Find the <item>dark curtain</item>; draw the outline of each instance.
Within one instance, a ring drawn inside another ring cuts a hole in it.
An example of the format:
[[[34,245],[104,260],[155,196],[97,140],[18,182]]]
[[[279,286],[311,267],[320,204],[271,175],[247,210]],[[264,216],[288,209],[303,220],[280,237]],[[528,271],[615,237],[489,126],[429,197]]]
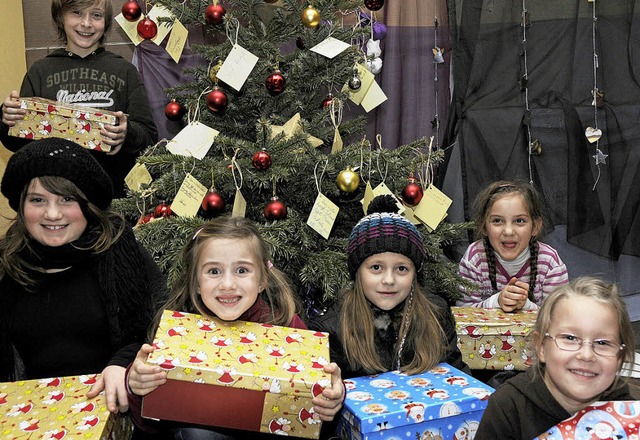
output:
[[[454,94],[442,146],[447,149],[449,162],[441,169],[440,182],[443,186],[449,172],[459,173],[455,180],[461,184],[462,212],[468,219],[470,204],[481,188],[495,179],[510,178],[531,179],[543,193],[553,224],[566,226],[567,242],[590,252],[615,260],[623,254],[640,256],[640,173],[638,166],[640,153],[640,0],[613,0],[590,2],[583,0],[525,0],[527,26],[523,26],[523,0],[491,0],[477,1],[447,0],[451,35]],[[588,143],[584,129],[595,126],[592,91],[594,87],[594,43],[597,56],[597,88],[605,94],[601,105],[597,109],[597,126],[603,133],[597,145]],[[531,140],[538,140],[543,148],[540,155],[529,155],[529,129]],[[598,171],[595,160],[596,147],[608,156]],[[594,4],[597,13],[595,44],[592,29]]]

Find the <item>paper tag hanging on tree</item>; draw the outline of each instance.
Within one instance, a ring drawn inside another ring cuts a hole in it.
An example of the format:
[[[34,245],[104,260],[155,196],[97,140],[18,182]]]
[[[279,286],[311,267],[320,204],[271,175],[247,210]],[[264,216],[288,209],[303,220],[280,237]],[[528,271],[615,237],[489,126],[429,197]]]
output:
[[[437,228],[438,226],[447,215],[447,211],[452,202],[452,200],[432,184],[424,190],[424,194],[419,204],[414,209],[414,214],[427,228],[431,232]]]
[[[168,41],[166,45],[166,50],[174,61],[178,63],[180,59],[184,49],[184,47],[188,37],[188,31],[180,21],[175,20]]]
[[[196,215],[208,190],[208,189],[189,173],[188,173],[182,183],[179,190],[174,199],[171,205],[171,209],[176,215],[184,217],[192,217]]]
[[[141,14],[140,18],[132,23],[124,18],[123,14],[120,14],[113,18],[121,27],[125,33],[133,43],[136,46],[141,43],[144,39],[138,35],[137,28],[138,23],[145,18],[145,14]]]
[[[217,74],[217,78],[236,90],[236,91],[240,91],[257,62],[259,58],[237,44],[235,44],[229,54],[224,61]]]
[[[326,239],[328,239],[336,218],[340,208],[328,198],[321,193],[319,193],[316,199],[307,222],[308,225]]]
[[[232,212],[232,217],[245,217],[246,213],[246,205],[247,207],[246,201],[240,190],[241,189],[236,189],[233,207]]]
[[[365,187],[364,197],[361,201],[361,202],[363,206],[363,210],[365,215],[366,215],[368,207],[370,203],[375,196],[371,185],[368,181]]]
[[[154,21],[158,25],[158,29],[157,33],[155,37],[151,39],[156,45],[160,45],[164,39],[169,33],[172,30],[174,17],[170,10],[162,6],[156,4],[151,9],[148,14],[148,18]],[[161,22],[159,19],[162,18],[168,18],[173,21],[165,22],[167,21]]]
[[[381,195],[389,194],[389,195],[393,196],[395,201],[398,208],[398,214],[403,214],[406,208],[404,206],[387,186],[383,181],[377,187],[373,189],[374,197]]]
[[[380,105],[388,99],[381,87],[380,87],[376,81],[373,81],[367,91],[361,103],[362,106],[365,111],[368,112]]]
[[[167,148],[171,153],[186,156],[192,156],[198,159],[202,159],[206,155],[215,139],[219,135],[218,131],[199,122],[192,122],[186,126],[167,144]]]
[[[403,214],[407,220],[411,222],[412,224],[417,225],[421,224],[421,221],[415,217],[415,213],[412,207],[405,207],[405,210]]]
[[[125,178],[125,182],[127,187],[133,191],[140,191],[141,186],[150,184],[152,182],[152,178],[148,170],[145,165],[140,163],[136,163],[130,171]]]
[[[319,54],[329,59],[333,59],[333,58],[341,53],[345,50],[351,46],[347,43],[332,37],[328,37],[321,42],[310,49],[311,51]]]

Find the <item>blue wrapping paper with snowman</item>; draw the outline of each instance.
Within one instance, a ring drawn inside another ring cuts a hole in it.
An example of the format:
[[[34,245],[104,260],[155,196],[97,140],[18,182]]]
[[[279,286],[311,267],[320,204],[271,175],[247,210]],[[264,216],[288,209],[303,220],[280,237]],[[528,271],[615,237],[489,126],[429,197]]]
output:
[[[609,401],[607,402],[597,402],[576,413],[575,415],[542,433],[535,440],[640,440],[640,401]]]
[[[479,423],[493,389],[480,381],[445,363],[441,363],[426,373],[411,376],[396,371],[345,380],[347,395],[338,430],[341,438],[354,440],[379,439],[403,439],[438,438],[444,440],[470,440],[474,438]]]

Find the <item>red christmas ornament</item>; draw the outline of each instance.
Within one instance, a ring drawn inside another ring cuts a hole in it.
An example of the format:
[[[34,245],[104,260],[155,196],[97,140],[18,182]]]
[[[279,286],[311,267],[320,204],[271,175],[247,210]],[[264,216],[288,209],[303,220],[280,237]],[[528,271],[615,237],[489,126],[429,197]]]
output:
[[[178,121],[182,119],[185,113],[185,109],[182,104],[172,99],[165,107],[164,111],[165,115],[169,120],[174,121]]]
[[[205,213],[206,217],[211,218],[220,214],[224,211],[225,205],[224,199],[215,189],[211,188],[204,197],[201,206]]]
[[[384,0],[364,0],[364,4],[369,10],[373,11],[377,11],[381,9],[384,5]]]
[[[216,113],[222,113],[226,111],[228,103],[228,98],[224,91],[223,91],[216,86],[212,91],[208,93],[206,98],[208,107],[212,111]]]
[[[155,218],[152,213],[150,213],[140,218],[137,224],[139,225],[148,223],[154,220],[155,220]]]
[[[218,3],[215,4],[212,4],[207,7],[204,14],[206,22],[211,25],[217,25],[222,24],[224,15],[227,13],[224,7]]]
[[[138,5],[136,1],[131,0],[126,2],[122,7],[122,14],[124,18],[128,21],[133,22],[137,21],[140,17],[142,13],[140,6]]]
[[[414,206],[419,204],[423,196],[423,190],[419,184],[417,184],[415,178],[409,178],[409,182],[404,188],[401,193],[402,199],[405,204],[410,206]]]
[[[254,167],[259,170],[267,170],[271,165],[272,160],[270,156],[265,149],[261,149],[263,150],[257,152],[253,154],[252,158],[252,162]]]
[[[266,78],[265,85],[267,89],[272,96],[278,95],[284,91],[286,84],[286,79],[278,69],[276,69]]]
[[[287,209],[286,205],[279,200],[277,196],[273,196],[270,202],[265,206],[264,213],[266,219],[270,221],[277,220],[282,220],[286,219],[287,215]]]
[[[172,209],[171,211],[170,205],[164,202],[162,202],[154,209],[153,216],[154,218],[167,217],[169,217],[172,213]]]
[[[322,102],[322,106],[323,108],[327,108],[331,103],[333,100],[333,96],[330,92]]]
[[[137,32],[139,36],[145,39],[153,39],[157,34],[158,29],[156,23],[152,20],[146,17],[138,23],[137,28]]]

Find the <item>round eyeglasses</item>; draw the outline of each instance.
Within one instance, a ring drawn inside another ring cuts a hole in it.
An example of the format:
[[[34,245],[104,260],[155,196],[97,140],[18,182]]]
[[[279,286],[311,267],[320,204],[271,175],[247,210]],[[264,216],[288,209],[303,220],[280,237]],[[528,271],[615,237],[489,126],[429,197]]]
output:
[[[610,340],[602,339],[598,339],[591,341],[583,339],[571,334],[566,334],[562,333],[552,337],[549,333],[545,333],[545,337],[553,340],[558,348],[562,350],[574,352],[580,350],[584,342],[590,344],[594,353],[600,356],[607,357],[615,357],[624,349],[625,345]]]

